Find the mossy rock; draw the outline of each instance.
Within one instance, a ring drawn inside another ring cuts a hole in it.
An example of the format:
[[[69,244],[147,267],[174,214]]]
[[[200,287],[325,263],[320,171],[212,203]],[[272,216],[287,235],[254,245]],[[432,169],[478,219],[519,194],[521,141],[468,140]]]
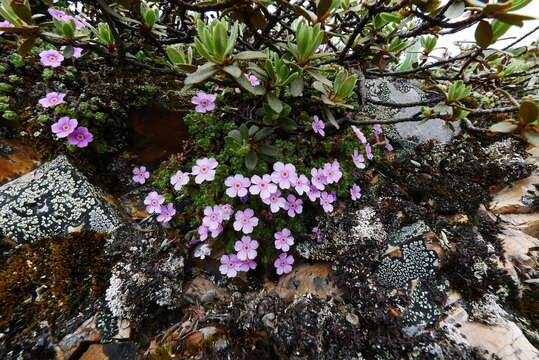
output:
[[[61,236],[42,238],[30,244],[20,245],[12,249],[7,261],[0,263],[0,331],[8,336],[3,339],[8,349],[17,350],[18,346],[47,330],[53,333],[62,326],[58,319],[68,320],[82,311],[98,299],[106,289],[110,275],[111,264],[103,250],[109,234],[84,231]]]

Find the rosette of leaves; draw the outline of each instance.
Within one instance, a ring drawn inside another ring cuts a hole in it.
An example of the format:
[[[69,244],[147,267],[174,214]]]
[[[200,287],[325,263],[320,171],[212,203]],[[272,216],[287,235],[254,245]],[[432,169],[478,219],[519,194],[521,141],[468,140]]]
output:
[[[313,87],[317,90],[322,93],[321,98],[323,103],[329,106],[336,106],[340,107],[353,108],[351,104],[346,104],[346,100],[353,94],[357,80],[357,76],[350,74],[345,70],[342,70],[337,73],[333,82],[327,80],[320,79],[314,82],[313,83]]]
[[[166,48],[166,53],[168,57],[174,68],[178,70],[193,73],[197,68],[193,63],[193,51],[192,47],[187,47],[187,49],[182,45],[173,45]]]
[[[446,93],[446,88],[439,85],[431,88],[441,93],[445,99],[445,103],[440,103],[433,107],[426,107],[422,106],[420,109],[421,113],[426,117],[425,121],[431,118],[438,117],[445,120],[452,121],[457,121],[463,119],[471,112],[459,102],[470,95],[472,91],[471,88],[467,87],[462,80],[459,80],[450,85]]]
[[[257,164],[259,159],[272,158],[280,156],[280,152],[278,148],[272,145],[262,143],[262,141],[268,138],[273,133],[273,129],[269,127],[259,128],[258,126],[254,125],[248,128],[245,124],[242,124],[239,129],[233,130],[225,137],[225,143],[228,148],[237,155],[245,157],[245,165],[247,169],[254,170]]]
[[[488,129],[493,132],[506,133],[518,133],[531,144],[539,148],[539,107],[536,102],[529,100],[523,100],[520,105],[517,118],[502,121],[495,124]]]
[[[146,3],[142,2],[140,4],[140,13],[143,20],[143,25],[146,29],[150,30],[156,23],[160,16],[160,14],[159,9],[149,7]]]
[[[31,7],[28,0],[1,0],[0,5],[0,17],[8,21],[15,26],[11,27],[0,27],[0,31],[11,33],[16,33],[18,48],[18,53],[24,56],[33,48],[38,37],[37,33],[40,31],[40,27],[33,25],[35,20],[44,16],[41,14],[32,15]]]
[[[260,51],[244,51],[237,54],[231,54],[233,53],[240,30],[237,21],[232,26],[226,20],[214,20],[208,25],[201,21],[197,22],[197,35],[195,39],[195,49],[207,62],[200,66],[184,80],[184,85],[189,86],[204,82],[213,76],[220,72],[224,72],[237,81],[242,78],[243,71],[238,65],[238,61],[245,61],[268,58],[266,54]]]
[[[269,116],[265,116],[264,121],[267,124],[273,124],[276,119],[287,116],[290,112],[290,107],[281,101],[276,94],[275,90],[289,88],[292,96],[299,96],[304,88],[297,87],[297,81],[301,76],[301,70],[299,69],[294,71],[286,61],[275,52],[268,52],[268,58],[262,62],[262,67],[252,63],[249,65],[249,69],[253,75],[265,83],[267,90],[265,94],[267,102],[263,107],[266,114],[272,114]],[[248,83],[247,78],[240,81]],[[248,89],[245,84],[241,86]]]

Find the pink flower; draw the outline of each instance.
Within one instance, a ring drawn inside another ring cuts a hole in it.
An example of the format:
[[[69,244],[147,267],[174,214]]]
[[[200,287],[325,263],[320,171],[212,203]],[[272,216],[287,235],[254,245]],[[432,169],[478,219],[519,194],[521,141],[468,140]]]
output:
[[[375,124],[374,126],[373,124],[373,129],[375,133],[380,134],[382,133],[382,128],[380,124]]]
[[[252,86],[256,86],[260,85],[260,82],[258,78],[255,77],[257,76],[245,74],[244,75],[248,81],[249,81]]]
[[[321,136],[325,136],[325,130],[324,132],[325,125],[323,121],[318,118],[318,116],[314,115],[314,120],[312,123],[312,128],[314,132],[320,134]]]
[[[276,239],[274,243],[276,249],[281,250],[285,252],[289,251],[290,247],[294,244],[294,239],[291,235],[291,233],[289,229],[285,228],[280,231],[281,232],[276,232],[274,235],[275,239]]]
[[[254,260],[246,259],[244,260],[239,260],[237,263],[239,267],[239,271],[245,272],[250,270],[251,269],[255,269],[257,264],[256,263]]]
[[[290,255],[289,257],[287,253],[283,253],[275,260],[274,265],[276,269],[277,274],[280,275],[290,273],[292,270],[292,265],[294,262],[294,257]]]
[[[232,177],[232,176],[226,178],[224,183],[227,187],[226,192],[227,195],[232,198],[237,196],[240,197],[246,196],[248,191],[247,188],[251,185],[251,181],[247,178],[240,174],[237,174]]]
[[[173,185],[175,190],[180,191],[184,185],[186,185],[189,181],[189,173],[185,173],[181,171],[177,171],[170,179],[170,183]]]
[[[272,180],[271,175],[266,174],[261,177],[255,174],[251,179],[252,186],[249,189],[250,193],[254,195],[259,194],[261,199],[269,197],[270,195],[278,190],[276,185],[271,182]]]
[[[321,232],[318,227],[313,227],[312,230],[313,233],[315,234],[317,242],[321,242]]]
[[[276,192],[272,193],[269,197],[261,199],[265,204],[270,205],[271,212],[274,213],[278,212],[281,208],[284,208],[286,201],[284,198],[280,197],[281,193],[278,189]]]
[[[41,59],[40,61],[43,66],[57,67],[60,66],[64,58],[58,51],[54,50],[46,50],[44,51],[43,51],[39,54]]]
[[[83,49],[78,47],[73,47],[73,52],[72,57],[75,58],[79,58],[81,56]],[[63,52],[65,50],[66,46],[63,46],[59,49]]]
[[[367,143],[367,140],[362,132],[356,126],[352,125],[351,127],[356,136],[360,141],[360,142],[364,144]]]
[[[50,8],[47,10],[50,15],[54,18],[61,21],[64,21],[65,17],[68,16],[64,11]]]
[[[165,199],[164,196],[158,194],[158,193],[154,191],[149,193],[146,197],[144,201],[144,204],[148,206],[146,206],[146,211],[151,214],[151,213],[155,213],[159,214],[161,210],[161,203],[162,205]]]
[[[209,230],[207,226],[201,225],[200,225],[197,230],[197,233],[198,231],[200,241],[204,241],[208,238],[208,234]]]
[[[77,128],[72,132],[68,135],[68,142],[73,145],[75,145],[80,148],[86,147],[89,143],[93,141],[93,135],[88,131],[89,130],[85,127],[80,126]]]
[[[274,171],[271,176],[274,183],[279,185],[280,189],[286,189],[290,188],[292,180],[296,177],[296,170],[294,165],[290,164],[284,164],[281,162],[276,162],[273,166]]]
[[[61,117],[58,121],[51,126],[52,131],[58,138],[62,138],[67,136],[73,133],[78,125],[78,121],[75,119],[71,119],[68,117]]]
[[[41,106],[46,107],[52,107],[64,102],[63,100],[65,96],[65,94],[55,92],[51,92],[46,94],[46,96],[38,101]]]
[[[342,173],[340,169],[340,165],[336,159],[333,163],[327,163],[325,164],[323,169],[323,173],[326,178],[326,182],[327,184],[336,183],[341,179],[342,175]]]
[[[211,249],[208,245],[208,244],[205,243],[200,245],[195,249],[194,253],[194,257],[202,259],[205,259],[205,257],[210,255],[211,253]]]
[[[236,255],[232,254],[230,255],[223,255],[220,260],[221,266],[220,264],[219,270],[221,274],[225,275],[230,278],[232,278],[236,276],[238,271],[240,267],[238,263],[238,259]]]
[[[212,181],[215,177],[216,170],[213,170],[219,165],[215,158],[204,158],[196,160],[196,165],[192,169],[192,175],[196,175],[195,179],[195,183],[200,184],[205,181]]]
[[[294,179],[293,184],[294,188],[299,195],[301,195],[305,192],[306,193],[310,188],[310,182],[308,178],[304,175],[303,174],[299,176],[298,176]]]
[[[0,27],[13,27],[15,26],[8,21],[3,21],[1,22],[0,23]],[[0,31],[0,35],[4,34],[5,31]]]
[[[147,171],[145,166],[140,166],[142,167],[135,167],[132,171],[132,172],[134,176],[132,177],[133,181],[138,183],[143,184],[145,183],[146,179],[148,179],[150,175],[151,174]]]
[[[387,151],[393,151],[393,148],[389,141],[390,140],[386,138],[388,137],[385,138],[386,143],[385,147]]]
[[[313,202],[320,197],[320,192],[314,185],[310,185],[309,190],[306,191],[306,193],[312,203]]]
[[[243,233],[248,234],[252,232],[254,227],[258,226],[259,219],[256,217],[254,217],[254,211],[248,207],[245,211],[237,211],[235,215],[235,221],[233,224],[234,229],[237,231],[243,231]]]
[[[335,209],[334,208],[332,204],[336,199],[335,195],[332,193],[322,192],[320,198],[320,204],[323,208],[323,210],[327,213],[331,212]]]
[[[371,145],[368,143],[365,144],[365,148],[366,154],[368,159],[371,160],[373,159],[373,155]]]
[[[288,211],[288,215],[291,217],[295,217],[296,213],[301,214],[303,209],[303,205],[302,207],[303,202],[301,199],[297,199],[294,195],[290,194],[289,194],[287,198],[287,202],[284,204],[283,208]]]
[[[364,169],[366,166],[364,163],[365,160],[363,155],[358,153],[358,150],[356,149],[355,148],[354,153],[352,156],[352,159],[356,167],[360,169]]]
[[[207,206],[204,210],[204,215],[205,215],[202,221],[202,224],[207,227],[208,227],[209,230],[214,230],[218,228],[222,221],[222,211],[220,206],[216,205],[212,207],[211,206]]]
[[[170,221],[174,215],[175,215],[176,211],[174,208],[172,202],[168,204],[163,206],[162,204],[160,211],[160,212],[156,219],[158,222],[162,222],[164,223]]]
[[[243,261],[246,260],[252,260],[256,258],[257,254],[256,250],[259,245],[256,240],[252,240],[250,236],[243,236],[241,240],[236,242],[234,248],[238,252],[237,255],[238,259]]]
[[[354,184],[350,189],[351,199],[354,200],[354,201],[359,199],[360,197],[361,199],[361,188],[356,184]]]
[[[211,230],[211,234],[212,238],[214,238],[218,237],[221,232],[222,232],[224,228],[222,224],[218,224],[220,225],[215,229]]]
[[[325,175],[323,169],[318,169],[315,168],[311,169],[311,177],[312,175],[311,181],[312,185],[313,185],[319,190],[324,190],[325,188],[325,184],[327,184],[326,176]]]
[[[223,220],[229,220],[234,211],[232,206],[229,204],[224,204],[220,206]]]
[[[207,94],[203,92],[198,92],[197,95],[192,98],[191,102],[196,105],[195,111],[199,113],[205,113],[214,109],[215,107],[214,100],[215,102],[216,96],[216,95],[211,94]]]

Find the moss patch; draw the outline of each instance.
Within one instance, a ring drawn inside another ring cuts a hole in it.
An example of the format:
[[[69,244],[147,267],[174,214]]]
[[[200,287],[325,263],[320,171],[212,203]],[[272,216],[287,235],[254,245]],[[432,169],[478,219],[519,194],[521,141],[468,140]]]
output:
[[[11,343],[16,344],[28,334],[47,326],[54,331],[57,320],[60,316],[67,319],[77,314],[101,296],[108,284],[111,265],[105,256],[103,249],[108,235],[104,233],[80,232],[61,237],[42,238],[33,243],[16,247],[0,269],[0,331],[7,333]]]

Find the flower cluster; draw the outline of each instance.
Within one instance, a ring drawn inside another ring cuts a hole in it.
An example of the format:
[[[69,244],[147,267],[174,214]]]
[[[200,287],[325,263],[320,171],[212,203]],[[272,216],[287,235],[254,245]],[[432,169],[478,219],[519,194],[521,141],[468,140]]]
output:
[[[272,170],[265,174],[258,174],[248,177],[240,173],[232,174],[223,179],[220,187],[230,201],[203,207],[195,238],[190,242],[198,244],[194,252],[195,257],[202,259],[210,255],[212,250],[206,240],[218,238],[227,229],[233,229],[239,238],[234,245],[236,253],[223,255],[220,260],[220,272],[229,277],[235,277],[240,272],[256,268],[256,260],[259,242],[252,237],[259,225],[261,216],[267,217],[262,209],[259,214],[255,212],[256,206],[242,205],[257,198],[268,207],[269,213],[279,213],[282,209],[291,219],[304,212],[305,198],[320,205],[322,211],[329,213],[334,211],[337,195],[333,188],[338,185],[344,176],[342,167],[338,160],[332,160],[309,170],[309,174],[301,174],[294,164],[277,161],[272,166]],[[214,157],[196,159],[190,171],[179,170],[170,177],[169,181],[176,191],[182,191],[190,182],[192,176],[195,184],[215,181],[219,163]],[[289,253],[294,242],[291,230],[285,227],[274,233],[274,249],[282,253],[273,261],[278,275],[291,272],[294,259]],[[145,200],[149,214],[158,214],[157,221],[168,222],[175,213],[172,204],[164,205],[165,197],[152,191]],[[361,131],[354,127],[354,132],[364,148],[367,160],[373,158],[372,148]],[[356,148],[351,159],[358,169],[366,168],[364,156]],[[143,166],[134,170],[134,180],[144,184],[149,174]],[[351,200],[361,199],[361,188],[354,183],[349,190]],[[313,125],[313,129],[322,136],[324,124]],[[202,100],[206,94],[198,93],[198,104],[206,106],[208,102],[203,104]],[[321,241],[320,231],[316,228],[312,228],[317,240]],[[316,117],[315,121],[322,122]],[[381,132],[376,130],[379,137]]]
[[[51,127],[52,132],[59,138],[68,137],[68,144],[74,145],[80,148],[86,147],[89,143],[93,141],[93,135],[89,132],[87,128],[82,126],[78,126],[77,127],[78,123],[77,119],[72,119],[66,116],[67,117],[62,117],[55,123]]]
[[[74,21],[77,30],[80,30],[90,25],[84,20],[84,19],[77,16],[72,16],[67,14],[63,11],[58,9],[49,8],[48,13],[55,19],[64,22],[68,22]]]
[[[158,192],[153,191],[148,194],[144,200],[144,204],[146,205],[146,211],[151,214],[158,214],[156,221],[164,223],[169,222],[176,213],[172,203],[164,205],[164,196],[157,193]]]

